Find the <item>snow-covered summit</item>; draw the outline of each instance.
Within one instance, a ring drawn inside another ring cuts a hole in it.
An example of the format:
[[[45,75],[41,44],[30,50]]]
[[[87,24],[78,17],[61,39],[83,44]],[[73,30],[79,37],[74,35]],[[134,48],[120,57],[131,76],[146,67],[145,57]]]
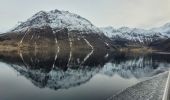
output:
[[[126,35],[124,34],[135,35],[133,34],[140,35],[140,34],[143,35],[141,34],[146,35],[154,35],[152,34],[157,33],[159,32],[155,32],[151,30],[146,30],[137,28],[133,28],[123,27],[117,29],[110,26],[108,27],[99,28],[102,30],[100,31],[102,31],[107,35],[110,37],[114,36],[115,35]]]
[[[119,38],[129,40],[135,42],[143,42],[141,43],[148,41],[152,41],[156,39],[157,40],[159,38],[165,38],[170,37],[170,24],[165,24],[164,26],[157,28],[155,28],[148,30],[137,28],[122,27],[117,29],[110,26],[108,27],[100,28],[101,32],[102,30],[104,34],[110,38],[114,38],[114,39],[116,38],[121,39]]]
[[[67,28],[71,31],[72,30],[87,31],[87,32],[91,31],[89,32],[99,32],[100,30],[91,23],[91,22],[84,18],[76,14],[71,13],[67,11],[65,11],[53,10],[48,12],[44,11],[41,11],[37,13],[27,20],[28,21],[23,22],[12,30],[13,31],[20,31],[26,29],[30,27],[36,27],[49,26],[54,29],[57,28]]]
[[[110,26],[108,27],[103,27],[99,29],[104,32],[107,36],[111,37],[117,35],[123,35],[127,34],[132,35],[136,34],[137,35],[145,35],[149,36],[157,34],[157,35],[160,34],[165,36],[169,36],[170,32],[170,23],[168,23],[162,26],[157,28],[153,28],[148,30],[137,28],[122,27],[117,29]]]

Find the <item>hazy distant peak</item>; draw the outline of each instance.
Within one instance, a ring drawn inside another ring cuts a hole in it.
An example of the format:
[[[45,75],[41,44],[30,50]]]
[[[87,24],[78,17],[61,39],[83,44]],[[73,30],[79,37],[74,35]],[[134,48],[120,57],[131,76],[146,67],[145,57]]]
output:
[[[164,25],[160,27],[150,29],[152,30],[152,31],[161,33],[166,35],[170,35],[170,23],[168,23],[164,24]]]

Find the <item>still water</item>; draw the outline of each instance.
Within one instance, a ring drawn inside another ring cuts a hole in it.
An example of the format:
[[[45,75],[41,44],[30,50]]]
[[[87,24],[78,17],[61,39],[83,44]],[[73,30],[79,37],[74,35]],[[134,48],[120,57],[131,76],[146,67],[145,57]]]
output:
[[[109,53],[95,53],[91,55],[84,53],[74,53],[70,56],[69,54],[65,53],[61,54],[57,54],[52,52],[46,52],[28,53],[18,52],[16,53],[4,53],[0,54],[0,100],[104,100],[128,87],[129,87],[141,81],[158,74],[168,70],[170,66],[170,55],[168,54],[153,53],[147,54],[142,54],[120,53],[115,52]]]

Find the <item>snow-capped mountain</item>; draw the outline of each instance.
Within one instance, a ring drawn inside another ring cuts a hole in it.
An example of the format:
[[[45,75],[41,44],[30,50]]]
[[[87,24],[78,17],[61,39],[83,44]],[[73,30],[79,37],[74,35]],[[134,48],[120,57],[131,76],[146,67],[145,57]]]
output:
[[[14,45],[18,45],[18,43],[20,47],[26,45],[31,47],[34,46],[42,47],[43,46],[47,47],[48,46],[52,45],[53,48],[56,44],[58,49],[63,50],[63,49],[67,50],[75,48],[78,49],[89,49],[93,50],[98,48],[107,50],[113,48],[113,47],[112,43],[110,39],[104,35],[102,31],[91,23],[91,22],[84,18],[76,14],[71,13],[67,11],[52,10],[52,11],[45,12],[47,11],[41,11],[37,13],[30,18],[26,21],[21,23],[1,37],[0,37],[3,41],[7,39],[9,39],[6,41],[8,41]]]
[[[43,26],[49,26],[53,29],[63,28],[67,28],[71,31],[74,30],[85,31],[100,32],[98,28],[91,23],[91,22],[84,18],[76,14],[71,13],[67,11],[66,11],[53,10],[48,12],[44,11],[41,11],[37,13],[30,18],[26,21],[21,23],[19,26],[15,27],[12,31],[18,31],[32,27],[39,27],[39,28]]]
[[[110,38],[115,41],[120,40],[126,40],[126,42],[129,41],[133,43],[148,44],[154,41],[162,39],[168,39],[166,38],[170,37],[169,32],[170,34],[170,24],[168,23],[161,27],[157,28],[155,28],[148,30],[136,28],[121,27],[121,28],[116,29],[112,27],[108,27],[100,28],[103,33]]]

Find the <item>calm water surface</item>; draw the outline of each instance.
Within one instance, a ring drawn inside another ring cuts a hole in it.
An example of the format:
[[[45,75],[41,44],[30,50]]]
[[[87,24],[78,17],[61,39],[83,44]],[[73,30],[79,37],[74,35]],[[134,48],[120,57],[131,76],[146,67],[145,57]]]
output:
[[[135,54],[117,53],[93,54],[89,56],[88,54],[81,54],[77,53],[71,56],[67,56],[66,53],[62,54],[44,53],[35,54],[27,53],[22,53],[12,54],[4,53],[0,55],[0,100],[102,100],[106,99],[112,95],[143,80],[163,72],[168,70],[170,66],[170,55],[166,54],[159,54],[155,53],[149,54]]]

